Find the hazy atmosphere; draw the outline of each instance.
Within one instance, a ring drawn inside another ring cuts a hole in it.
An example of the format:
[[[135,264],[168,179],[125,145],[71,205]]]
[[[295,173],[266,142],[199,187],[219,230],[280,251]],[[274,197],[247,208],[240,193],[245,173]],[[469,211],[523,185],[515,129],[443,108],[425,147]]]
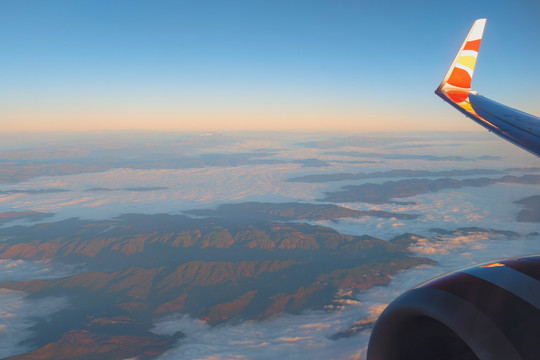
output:
[[[473,83],[480,93],[532,114],[539,115],[540,2],[479,1],[474,3],[419,1],[141,1],[116,2],[78,1],[0,1],[0,39],[3,45],[0,110],[0,358],[14,360],[37,359],[364,359],[372,326],[386,305],[406,290],[433,277],[469,265],[500,258],[540,252],[540,167],[538,158],[487,132],[433,95],[475,18],[488,18]]]

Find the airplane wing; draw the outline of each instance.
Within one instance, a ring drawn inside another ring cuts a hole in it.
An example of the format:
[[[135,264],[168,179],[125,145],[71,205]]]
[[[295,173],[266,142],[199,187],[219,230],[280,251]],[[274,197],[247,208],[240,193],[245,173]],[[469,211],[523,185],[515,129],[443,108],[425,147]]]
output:
[[[465,359],[470,360],[519,360],[540,359],[540,345],[538,341],[540,318],[540,254],[530,256],[506,259],[474,266],[437,277],[406,292],[389,304],[376,321],[370,337],[367,353],[367,360],[403,360],[407,359],[424,360],[438,359],[443,360]],[[540,157],[540,118],[516,110],[481,96],[471,89],[471,81],[486,20],[480,18],[474,24],[444,79],[435,93],[465,115],[496,134]]]
[[[486,19],[477,19],[473,25],[444,79],[435,92],[440,97],[465,115],[490,131],[510,142],[540,157],[540,118],[506,106],[482,96],[471,90],[471,82],[485,26]]]

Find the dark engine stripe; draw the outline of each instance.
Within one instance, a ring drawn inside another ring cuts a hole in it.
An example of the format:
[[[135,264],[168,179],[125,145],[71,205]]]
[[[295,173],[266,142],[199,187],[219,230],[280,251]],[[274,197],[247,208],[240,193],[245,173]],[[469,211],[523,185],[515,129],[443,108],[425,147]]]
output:
[[[506,266],[500,266],[490,267],[478,266],[460,270],[460,272],[466,273],[489,282],[512,293],[523,300],[536,307],[537,310],[540,310],[540,282],[526,274]]]
[[[539,343],[540,335],[540,311],[525,301],[506,290],[494,285],[489,282],[468,274],[458,272],[425,284],[424,287],[434,288],[445,291],[461,298],[471,304],[491,319],[496,324],[525,359],[540,359],[540,348]],[[456,309],[456,315],[460,311]]]
[[[531,257],[524,259],[506,260],[501,262],[511,268],[527,275],[539,281],[540,281],[540,257]]]

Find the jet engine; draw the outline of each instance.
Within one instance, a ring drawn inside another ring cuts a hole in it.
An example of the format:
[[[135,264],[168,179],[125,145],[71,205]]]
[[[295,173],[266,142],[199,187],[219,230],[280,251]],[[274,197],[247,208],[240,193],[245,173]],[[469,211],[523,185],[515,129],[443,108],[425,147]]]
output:
[[[500,260],[463,269],[430,280],[404,293],[390,304],[381,315],[374,326],[369,342],[367,360],[489,360],[497,360],[540,359],[540,255],[530,256]]]

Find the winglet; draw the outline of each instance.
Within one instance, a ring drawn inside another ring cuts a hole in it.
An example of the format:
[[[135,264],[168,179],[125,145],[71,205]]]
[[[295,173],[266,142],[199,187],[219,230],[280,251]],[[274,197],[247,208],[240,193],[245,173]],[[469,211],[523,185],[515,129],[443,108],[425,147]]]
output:
[[[452,100],[457,103],[464,101],[468,96],[468,94],[471,90],[471,83],[477,57],[486,22],[486,19],[477,19],[474,23],[470,31],[455,58],[445,77],[435,92],[440,96],[442,91]]]
[[[484,97],[471,90],[471,83],[477,57],[485,26],[486,19],[478,19],[474,23],[445,77],[434,93],[463,114],[495,134],[512,143],[540,157],[540,119],[534,116],[506,106]]]

